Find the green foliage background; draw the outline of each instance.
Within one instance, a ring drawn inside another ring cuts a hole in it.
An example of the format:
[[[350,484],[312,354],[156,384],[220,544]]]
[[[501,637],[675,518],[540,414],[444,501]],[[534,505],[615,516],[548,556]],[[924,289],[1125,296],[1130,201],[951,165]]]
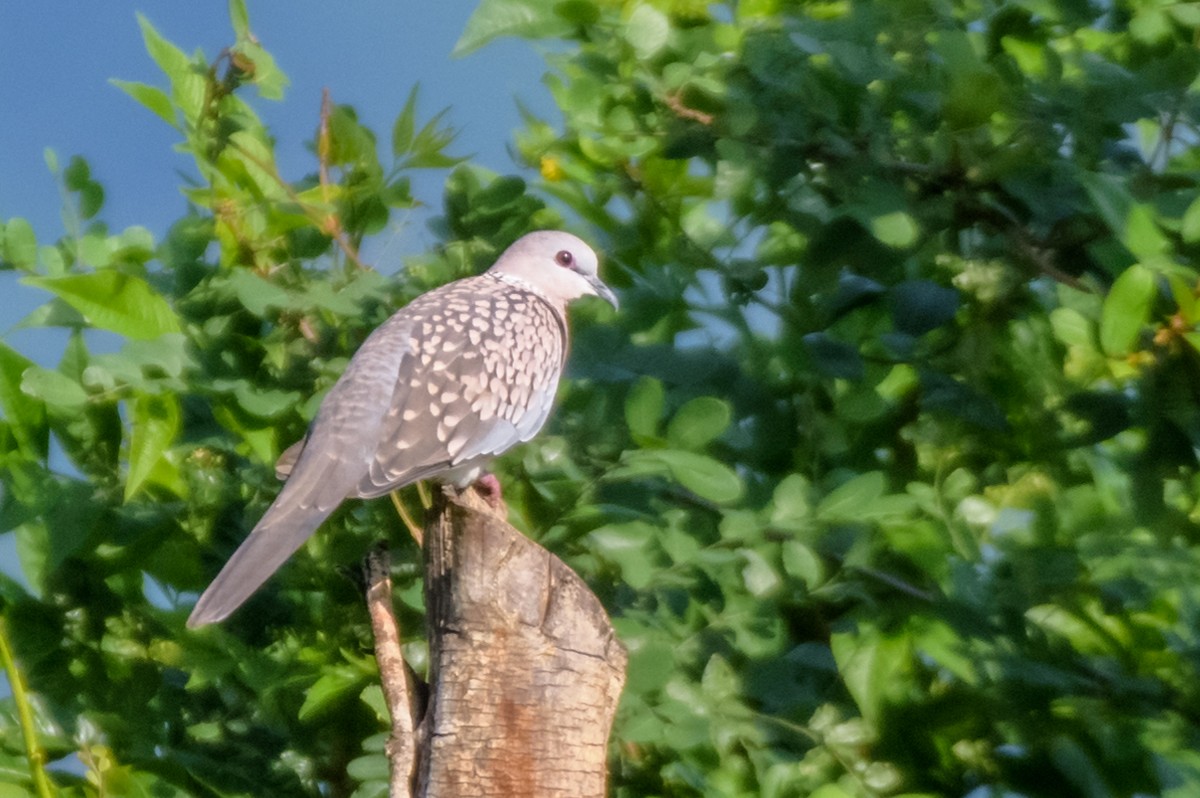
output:
[[[51,244],[16,217],[0,226],[0,264],[48,294],[27,324],[71,331],[58,366],[45,369],[0,342],[0,529],[14,536],[32,590],[0,581],[0,652],[16,692],[0,705],[0,795],[383,795],[382,706],[353,570],[369,542],[387,532],[401,552],[396,581],[411,662],[424,666],[418,555],[387,502],[349,504],[232,622],[193,634],[182,628],[190,603],[278,490],[270,464],[302,431],[357,344],[396,307],[427,288],[478,270],[526,229],[569,225],[604,250],[623,312],[580,307],[571,375],[548,433],[498,463],[516,521],[577,569],[603,598],[632,657],[611,753],[614,796],[1190,796],[1200,793],[1200,509],[1197,505],[1200,182],[1200,5],[1149,0],[935,0],[700,3],[696,0],[482,0],[458,47],[463,54],[505,34],[549,41],[546,73],[562,118],[528,120],[515,139],[526,177],[493,175],[453,157],[443,118],[419,119],[415,92],[387,138],[361,127],[352,108],[334,107],[315,141],[312,175],[280,176],[256,103],[280,99],[286,82],[234,0],[232,46],[211,60],[184,52],[142,21],[148,53],[163,70],[162,85],[118,84],[180,136],[192,210],[159,239],[141,227],[112,232],[102,223],[104,192],[81,157],[52,166],[69,195],[70,230]],[[438,228],[445,245],[386,280],[357,261],[358,246],[414,202],[408,176],[421,168],[449,169]],[[87,344],[94,329],[120,337],[118,352],[95,355]],[[53,763],[76,754],[84,775]]]

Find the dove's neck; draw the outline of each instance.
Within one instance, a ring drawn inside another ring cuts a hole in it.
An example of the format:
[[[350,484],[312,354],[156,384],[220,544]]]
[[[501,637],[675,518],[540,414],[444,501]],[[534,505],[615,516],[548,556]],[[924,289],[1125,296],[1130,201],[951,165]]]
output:
[[[551,296],[530,282],[517,275],[501,271],[486,272],[486,275],[526,292],[533,294],[553,308],[560,317],[565,316],[566,303]]]

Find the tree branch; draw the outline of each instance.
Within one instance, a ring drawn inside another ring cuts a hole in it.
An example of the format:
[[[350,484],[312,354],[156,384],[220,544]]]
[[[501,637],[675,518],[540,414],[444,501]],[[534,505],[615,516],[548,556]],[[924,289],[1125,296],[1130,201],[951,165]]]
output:
[[[414,720],[416,713],[412,697],[413,691],[409,673],[401,649],[399,627],[391,600],[390,555],[385,546],[378,546],[368,554],[364,566],[366,581],[366,599],[375,641],[375,653],[380,673],[382,689],[392,722],[391,734],[386,747],[391,774],[389,792],[390,798],[411,798],[419,744],[414,734]]]

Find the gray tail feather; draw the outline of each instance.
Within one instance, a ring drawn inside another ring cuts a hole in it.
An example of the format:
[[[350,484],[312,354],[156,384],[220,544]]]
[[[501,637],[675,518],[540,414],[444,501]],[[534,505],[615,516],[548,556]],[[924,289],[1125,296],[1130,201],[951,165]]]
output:
[[[197,602],[187,621],[187,627],[193,628],[223,620],[243,603],[304,543],[332,511],[311,507],[294,506],[282,509],[272,506],[206,589]]]

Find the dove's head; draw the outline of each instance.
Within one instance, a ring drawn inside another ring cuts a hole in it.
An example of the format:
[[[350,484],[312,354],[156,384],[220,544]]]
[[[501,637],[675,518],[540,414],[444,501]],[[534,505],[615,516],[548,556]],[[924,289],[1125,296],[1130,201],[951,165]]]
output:
[[[618,301],[614,293],[598,276],[598,257],[589,245],[574,235],[559,231],[538,231],[523,236],[504,251],[488,272],[523,283],[556,304],[564,307],[574,300],[587,295],[599,296],[617,308]]]

